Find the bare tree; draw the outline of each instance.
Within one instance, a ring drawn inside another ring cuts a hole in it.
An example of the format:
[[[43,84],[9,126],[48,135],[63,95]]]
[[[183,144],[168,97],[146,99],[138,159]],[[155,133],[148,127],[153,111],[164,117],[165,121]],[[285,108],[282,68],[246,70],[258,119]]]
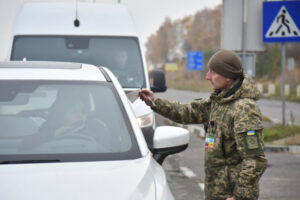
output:
[[[206,9],[198,12],[193,16],[189,16],[178,20],[173,22],[167,17],[164,22],[160,27],[156,33],[150,36],[146,44],[147,51],[146,52],[147,59],[149,63],[154,66],[163,66],[167,62],[180,62],[188,50],[202,50],[204,51],[218,48],[220,44],[221,16],[222,8],[223,7],[219,6],[214,9]]]

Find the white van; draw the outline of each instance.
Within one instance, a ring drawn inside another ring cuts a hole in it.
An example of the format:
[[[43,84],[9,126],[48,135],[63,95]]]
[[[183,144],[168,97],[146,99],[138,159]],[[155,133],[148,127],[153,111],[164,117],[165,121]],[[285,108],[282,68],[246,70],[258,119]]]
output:
[[[105,66],[111,70],[116,76],[126,92],[127,93],[135,94],[136,98],[130,98],[133,103],[133,108],[144,134],[150,148],[152,147],[152,139],[155,126],[155,120],[153,111],[142,102],[133,91],[136,91],[142,88],[150,89],[147,67],[143,53],[142,46],[132,18],[127,7],[121,4],[108,4],[77,2],[25,2],[16,17],[12,33],[9,51],[9,60],[52,61],[59,61],[78,62],[92,64],[98,66]],[[154,71],[154,85],[151,89],[155,92],[162,92],[166,90],[164,74],[160,71]]]

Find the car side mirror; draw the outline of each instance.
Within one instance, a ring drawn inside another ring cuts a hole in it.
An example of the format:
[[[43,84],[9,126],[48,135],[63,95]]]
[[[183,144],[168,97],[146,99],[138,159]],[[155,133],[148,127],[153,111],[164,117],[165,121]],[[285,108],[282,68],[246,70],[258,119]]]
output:
[[[159,126],[161,127],[157,127],[154,133],[153,142],[153,156],[156,161],[160,164],[162,164],[166,157],[169,155],[181,152],[181,151],[185,150],[188,146],[190,136],[188,130],[183,128],[170,126]]]
[[[154,70],[153,73],[153,86],[151,88],[152,91],[155,92],[165,92],[167,88],[165,79],[165,75],[163,71],[159,70]]]

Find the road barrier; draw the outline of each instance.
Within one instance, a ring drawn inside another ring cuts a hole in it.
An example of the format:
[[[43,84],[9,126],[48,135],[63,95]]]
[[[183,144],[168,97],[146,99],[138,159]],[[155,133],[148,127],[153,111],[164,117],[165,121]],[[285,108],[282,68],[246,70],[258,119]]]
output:
[[[257,88],[260,92],[262,94],[265,96],[274,96],[276,94],[281,94],[281,86],[280,88],[278,87],[273,83],[271,83],[267,84],[267,91],[264,90],[264,84],[260,83],[257,83]],[[297,85],[293,90],[289,84],[285,84],[285,96],[293,96],[300,97],[300,85]]]

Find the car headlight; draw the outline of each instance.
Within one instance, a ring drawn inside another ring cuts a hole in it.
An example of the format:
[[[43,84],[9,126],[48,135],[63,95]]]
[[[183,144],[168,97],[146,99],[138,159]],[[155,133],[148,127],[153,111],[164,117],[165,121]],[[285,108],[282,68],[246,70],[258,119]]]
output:
[[[150,126],[154,125],[153,124],[154,119],[154,115],[153,113],[149,113],[149,114],[143,116],[137,117],[137,120],[140,127],[142,128]]]

